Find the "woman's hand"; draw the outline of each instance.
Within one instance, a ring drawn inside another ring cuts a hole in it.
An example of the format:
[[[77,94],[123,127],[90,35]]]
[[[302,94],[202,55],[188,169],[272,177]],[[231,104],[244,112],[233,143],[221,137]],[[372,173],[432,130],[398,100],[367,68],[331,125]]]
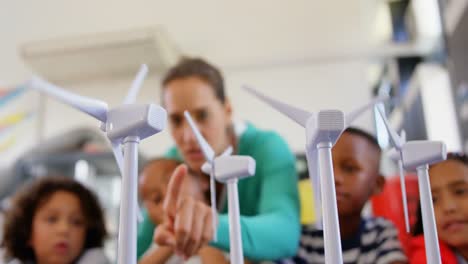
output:
[[[183,187],[184,178],[187,176],[187,167],[184,165],[179,165],[171,177],[168,188],[163,207],[164,217],[163,223],[156,228],[154,238],[155,242],[159,245],[164,246],[172,246],[177,254],[187,258],[197,253],[201,247],[207,244],[213,237],[212,220],[210,207],[199,200],[184,192]]]

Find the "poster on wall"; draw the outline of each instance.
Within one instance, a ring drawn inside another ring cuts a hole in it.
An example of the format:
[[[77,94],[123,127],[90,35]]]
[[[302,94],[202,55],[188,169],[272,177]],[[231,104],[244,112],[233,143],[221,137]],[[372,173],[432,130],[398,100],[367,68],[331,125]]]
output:
[[[36,94],[31,92],[26,86],[9,86],[0,84],[0,158],[0,167],[4,167],[9,165],[13,162],[26,150],[36,143],[38,132],[38,119],[39,99]]]

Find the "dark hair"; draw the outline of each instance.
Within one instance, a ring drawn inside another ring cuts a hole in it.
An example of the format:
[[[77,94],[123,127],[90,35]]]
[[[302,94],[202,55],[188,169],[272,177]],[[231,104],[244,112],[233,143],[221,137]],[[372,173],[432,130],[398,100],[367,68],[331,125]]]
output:
[[[225,93],[224,82],[223,77],[219,69],[214,66],[206,61],[200,58],[195,58],[183,57],[175,66],[168,70],[162,81],[163,91],[165,86],[172,81],[185,78],[192,77],[197,77],[208,83],[213,89],[217,98],[223,103],[225,102],[226,98]]]
[[[416,221],[413,227],[413,229],[412,234],[415,236],[423,234],[423,233],[422,212],[420,203],[419,203],[416,217]],[[460,162],[467,166],[468,166],[468,157],[467,155],[463,153],[458,153],[452,152],[447,154],[447,160],[451,160]],[[436,165],[441,163],[437,163],[432,165],[431,166],[431,167]]]
[[[84,215],[86,226],[86,233],[83,251],[89,248],[102,247],[107,233],[105,226],[103,213],[97,198],[94,193],[76,181],[71,178],[56,176],[52,177],[50,176],[36,180],[25,186],[19,191],[15,195],[12,200],[12,205],[6,213],[4,227],[4,238],[3,245],[6,249],[6,253],[8,257],[16,258],[22,261],[34,261],[35,257],[33,249],[28,244],[31,236],[33,219],[38,208],[44,204],[56,191],[63,191],[75,194],[80,201]]]
[[[364,138],[372,145],[378,150],[381,151],[381,149],[377,140],[373,135],[366,131],[355,127],[349,127],[345,129],[344,133],[348,133],[363,137]]]

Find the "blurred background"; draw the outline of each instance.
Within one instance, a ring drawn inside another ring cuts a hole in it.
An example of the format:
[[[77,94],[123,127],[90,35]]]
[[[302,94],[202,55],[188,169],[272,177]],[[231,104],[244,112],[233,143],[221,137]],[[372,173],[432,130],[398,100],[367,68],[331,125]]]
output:
[[[451,151],[468,151],[468,52],[468,0],[412,0],[244,1],[93,1],[89,0],[75,1],[0,1],[0,199],[6,198],[28,179],[54,173],[72,175],[97,191],[106,210],[111,231],[116,235],[120,194],[120,176],[105,139],[95,120],[67,106],[21,86],[34,74],[79,94],[104,100],[112,106],[120,103],[141,63],[148,63],[150,71],[138,97],[138,102],[160,102],[160,77],[183,55],[203,57],[220,67],[225,75],[227,90],[233,104],[235,119],[253,121],[259,127],[279,131],[298,155],[298,168],[303,178],[308,177],[303,157],[305,141],[303,129],[243,91],[240,85],[248,84],[272,96],[311,111],[327,108],[335,108],[347,111],[365,103],[378,94],[391,94],[393,98],[383,105],[395,129],[406,129],[408,140],[421,139],[444,140]],[[163,154],[172,144],[169,132],[165,131],[141,142],[141,161]],[[356,125],[376,134],[382,147],[386,147],[388,138],[374,110],[357,120]],[[394,165],[384,159],[382,167],[385,175],[395,175]],[[112,238],[108,246],[109,255],[116,254]]]

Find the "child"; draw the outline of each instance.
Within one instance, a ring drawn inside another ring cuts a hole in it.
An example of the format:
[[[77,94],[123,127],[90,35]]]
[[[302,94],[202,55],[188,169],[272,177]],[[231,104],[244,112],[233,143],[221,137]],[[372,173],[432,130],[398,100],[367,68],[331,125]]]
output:
[[[429,173],[433,199],[433,203],[437,229],[439,240],[442,263],[449,264],[467,263],[468,257],[468,157],[463,154],[459,154],[449,153],[446,161],[430,166]],[[422,263],[426,263],[426,256],[424,244],[423,229],[421,215],[419,217],[413,232],[416,236],[412,241],[411,262],[417,264]]]
[[[104,222],[103,213],[95,195],[84,186],[70,178],[60,177],[44,177],[26,186],[13,197],[12,203],[6,214],[3,245],[6,250],[7,257],[15,259],[24,263],[55,263],[59,264],[84,263],[94,263],[98,264],[109,263],[107,259],[100,249],[107,234]]]
[[[169,180],[172,173],[180,163],[176,160],[161,158],[162,159],[157,159],[147,162],[142,171],[139,181],[139,193],[143,204],[152,222],[157,224],[162,222],[163,210],[162,211],[163,202]]]
[[[139,182],[139,190],[145,209],[154,225],[162,224],[163,218],[163,203],[170,177],[180,163],[175,160],[162,158],[148,162],[142,172]],[[176,257],[171,247],[160,247],[154,244],[139,260],[139,264],[143,264],[150,263],[154,264],[163,263],[184,263],[182,258]],[[192,257],[187,263],[200,263],[200,258],[202,263],[227,263],[224,254],[220,251],[214,248],[208,247],[204,247],[198,252],[199,257]],[[200,181],[195,180],[196,175],[190,175],[190,177],[185,177],[182,192],[186,193],[200,200],[207,201],[203,196],[203,188],[199,185]]]
[[[397,230],[390,222],[381,218],[362,218],[361,213],[364,206],[371,196],[378,194],[382,190],[385,180],[379,173],[379,167],[381,151],[375,138],[366,132],[356,128],[347,128],[341,136],[332,150],[333,164],[342,248],[344,263],[382,263],[386,264],[393,263],[406,263],[406,258],[403,253],[397,237]],[[282,263],[325,263],[323,231],[317,229],[313,226],[303,226],[299,251],[293,259],[279,262]]]

